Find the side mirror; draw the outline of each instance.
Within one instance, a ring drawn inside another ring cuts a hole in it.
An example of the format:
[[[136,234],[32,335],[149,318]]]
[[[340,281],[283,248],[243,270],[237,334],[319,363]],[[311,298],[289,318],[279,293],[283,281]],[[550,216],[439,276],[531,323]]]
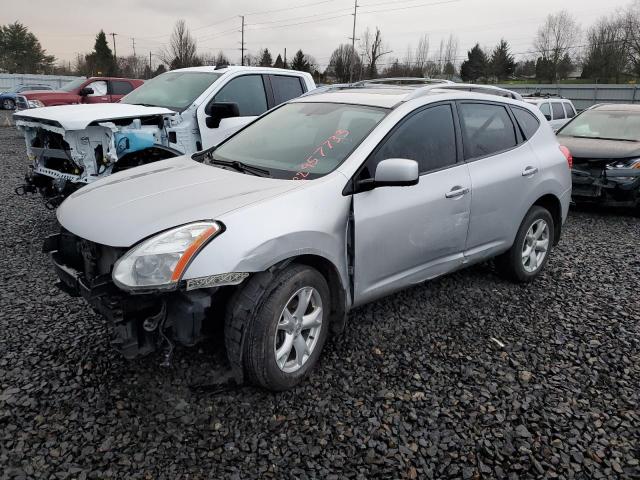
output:
[[[89,87],[84,87],[79,91],[79,95],[82,96],[86,96],[94,94],[94,92],[93,88]]]
[[[394,158],[396,159],[387,159],[378,163],[375,173],[375,178],[362,180],[357,183],[355,190],[358,192],[370,191],[377,187],[400,186],[411,186],[419,183],[419,167],[416,161],[408,159]]]
[[[226,118],[239,117],[240,115],[238,103],[233,102],[212,102],[205,107],[205,114],[207,115],[206,124],[208,128],[218,128],[222,119]]]
[[[545,120],[551,121],[552,119],[551,115],[546,114],[543,116],[547,119]]]

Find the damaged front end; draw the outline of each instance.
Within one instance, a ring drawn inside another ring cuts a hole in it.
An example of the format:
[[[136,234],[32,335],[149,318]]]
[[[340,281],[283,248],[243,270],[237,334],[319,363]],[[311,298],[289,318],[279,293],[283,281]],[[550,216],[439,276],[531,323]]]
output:
[[[93,122],[81,130],[67,130],[60,123],[50,120],[24,117],[17,119],[16,125],[25,135],[27,154],[31,164],[25,177],[25,183],[16,189],[16,194],[39,193],[45,198],[48,207],[55,208],[72,192],[87,184],[121,170],[180,155],[180,151],[171,146],[168,128],[177,120],[170,116],[154,115],[145,117]]]
[[[105,317],[112,327],[113,336],[112,345],[128,360],[149,354],[159,348],[164,350],[163,364],[168,366],[175,342],[185,346],[193,346],[205,336],[206,327],[216,312],[212,308],[213,300],[224,294],[219,287],[188,290],[185,284],[173,291],[156,291],[141,293],[130,293],[117,288],[112,279],[113,264],[125,255],[127,249],[107,246],[88,241],[62,229],[61,233],[49,236],[44,243],[43,251],[50,254],[59,280],[57,286],[72,296],[82,296],[96,312]]]
[[[574,157],[572,172],[572,198],[575,203],[595,203],[608,206],[631,207],[640,207],[640,158],[626,159],[590,159]]]

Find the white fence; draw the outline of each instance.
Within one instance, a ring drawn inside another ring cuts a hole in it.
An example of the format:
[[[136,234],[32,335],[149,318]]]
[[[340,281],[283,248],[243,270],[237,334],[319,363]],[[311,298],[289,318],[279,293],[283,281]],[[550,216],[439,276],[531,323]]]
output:
[[[23,74],[10,74],[0,73],[0,91],[5,91],[10,89],[19,84],[39,84],[48,85],[56,89],[61,87],[65,84],[79,77],[71,76],[47,75]]]
[[[583,110],[595,104],[602,103],[640,103],[640,86],[632,85],[602,84],[562,84],[558,85],[548,84],[524,84],[512,85],[507,84],[498,86],[512,90],[524,95],[539,92],[543,94],[548,94],[559,95],[572,101],[578,110]]]

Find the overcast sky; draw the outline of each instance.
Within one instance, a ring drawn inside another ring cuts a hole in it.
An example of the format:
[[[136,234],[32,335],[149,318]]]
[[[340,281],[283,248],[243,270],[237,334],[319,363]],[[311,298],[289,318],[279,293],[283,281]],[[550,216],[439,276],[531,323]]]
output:
[[[91,51],[97,31],[116,32],[117,55],[131,54],[133,37],[138,55],[158,52],[167,41],[176,20],[184,19],[197,41],[200,52],[216,52],[221,50],[234,61],[240,61],[240,15],[245,15],[246,26],[245,41],[250,53],[266,47],[270,49],[274,58],[286,48],[289,59],[298,48],[315,57],[322,68],[326,66],[332,51],[339,43],[351,41],[353,0],[232,0],[19,0],[3,1],[0,10],[0,24],[19,21],[37,35],[46,50],[61,60],[74,60],[76,53]],[[476,43],[491,47],[503,37],[509,42],[514,53],[530,52],[535,31],[548,14],[564,8],[572,13],[584,29],[599,17],[610,14],[629,4],[630,0],[537,0],[533,2],[517,0],[359,0],[356,37],[367,27],[379,27],[387,44],[393,52],[381,62],[389,61],[393,56],[402,58],[410,45],[414,47],[421,34],[429,34],[432,52],[437,49],[440,39],[452,33],[458,37],[460,58]]]

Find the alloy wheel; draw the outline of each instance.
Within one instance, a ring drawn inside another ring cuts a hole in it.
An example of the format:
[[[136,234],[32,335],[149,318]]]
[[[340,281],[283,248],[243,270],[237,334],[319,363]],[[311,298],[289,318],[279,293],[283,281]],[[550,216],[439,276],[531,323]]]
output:
[[[525,237],[522,249],[522,262],[524,270],[529,273],[533,273],[537,271],[543,263],[549,248],[549,227],[547,223],[544,219],[538,219],[530,226]]]

